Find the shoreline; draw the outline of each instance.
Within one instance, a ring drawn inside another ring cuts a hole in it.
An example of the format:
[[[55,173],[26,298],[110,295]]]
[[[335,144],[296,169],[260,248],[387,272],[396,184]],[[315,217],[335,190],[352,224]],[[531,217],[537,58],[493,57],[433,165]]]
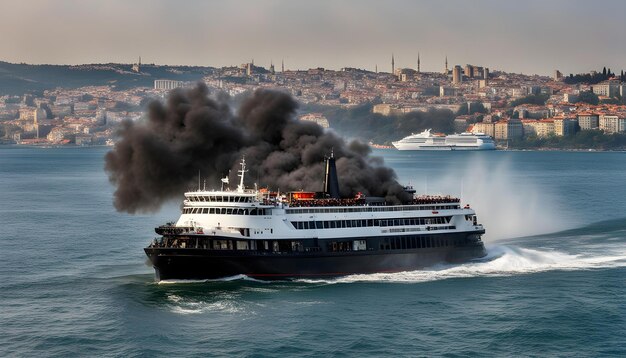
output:
[[[620,149],[603,149],[591,148],[579,149],[571,148],[573,149],[563,148],[497,148],[493,151],[504,152],[590,152],[588,153],[597,152],[626,152],[626,148]],[[114,146],[103,144],[94,145],[54,144],[28,144],[6,143],[0,143],[0,148],[6,147],[25,148],[38,148],[43,149],[66,148],[89,148],[112,147]],[[372,149],[394,151],[402,152],[396,149],[392,146],[376,145],[369,144]],[[421,150],[422,151],[417,150],[413,151],[406,151],[409,152],[433,152],[435,151]],[[491,152],[491,150],[478,150],[473,152]],[[452,153],[457,151],[448,151]]]

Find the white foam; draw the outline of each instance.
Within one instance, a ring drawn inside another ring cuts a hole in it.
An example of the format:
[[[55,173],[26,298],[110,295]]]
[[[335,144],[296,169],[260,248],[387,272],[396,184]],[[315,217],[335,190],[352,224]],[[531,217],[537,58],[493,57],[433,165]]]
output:
[[[241,274],[222,278],[214,279],[204,279],[200,280],[188,279],[175,279],[161,280],[156,283],[160,285],[183,284],[203,283],[212,282],[225,282],[241,280],[257,282],[263,283],[267,281],[258,280]]]
[[[171,311],[175,313],[184,314],[190,314],[213,313],[219,312],[224,313],[238,313],[244,311],[242,307],[237,305],[236,301],[228,299],[226,300],[221,300],[214,302],[208,302],[191,299],[172,294],[168,294],[167,299],[170,303]]]
[[[359,282],[386,282],[415,283],[457,278],[500,276],[507,276],[533,273],[556,270],[582,270],[626,266],[626,249],[610,251],[603,255],[575,255],[553,250],[539,250],[503,245],[488,248],[488,256],[480,261],[459,265],[443,265],[434,267],[430,269],[395,273],[384,273],[352,275],[329,280],[299,280],[299,282],[314,283],[325,283],[329,284]]]

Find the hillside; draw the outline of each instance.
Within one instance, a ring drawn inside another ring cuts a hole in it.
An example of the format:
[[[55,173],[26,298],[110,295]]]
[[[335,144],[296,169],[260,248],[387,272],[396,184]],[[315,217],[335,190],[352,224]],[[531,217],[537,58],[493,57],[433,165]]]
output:
[[[91,85],[112,85],[119,89],[141,86],[152,87],[155,79],[169,79],[187,81],[193,81],[200,80],[204,75],[212,73],[214,69],[210,67],[170,66],[148,64],[142,65],[140,73],[131,72],[131,64],[95,64],[71,66],[67,65],[40,65],[16,64],[0,61],[0,95],[17,95],[25,93],[59,87],[72,88]]]

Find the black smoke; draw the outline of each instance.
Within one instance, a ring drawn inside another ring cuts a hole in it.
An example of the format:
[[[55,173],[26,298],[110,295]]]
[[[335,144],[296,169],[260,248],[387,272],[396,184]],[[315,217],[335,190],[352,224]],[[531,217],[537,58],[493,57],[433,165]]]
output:
[[[248,171],[246,178],[247,187],[256,183],[261,187],[267,186],[273,190],[287,191],[294,190],[322,191],[324,157],[334,152],[342,197],[353,197],[358,191],[370,196],[385,197],[387,201],[395,203],[410,199],[397,181],[393,170],[384,166],[381,158],[371,157],[368,145],[355,141],[348,143],[331,131],[326,131],[315,123],[295,119],[297,104],[291,96],[281,92],[259,89],[242,101],[236,113],[225,96],[210,97],[206,86],[200,84],[192,89],[171,91],[166,103],[155,101],[148,106],[146,121],[125,122],[119,132],[119,140],[106,156],[105,168],[110,180],[117,188],[114,194],[114,204],[117,210],[131,213],[155,211],[167,200],[180,196],[198,181],[198,172],[211,188],[218,186],[220,178],[229,174],[232,188],[236,185],[240,159],[245,155]]]

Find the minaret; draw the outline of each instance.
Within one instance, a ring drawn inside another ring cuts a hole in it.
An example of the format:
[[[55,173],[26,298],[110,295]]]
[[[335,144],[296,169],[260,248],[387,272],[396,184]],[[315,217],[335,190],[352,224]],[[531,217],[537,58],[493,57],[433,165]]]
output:
[[[417,66],[417,73],[420,73],[420,55],[418,51]]]
[[[284,66],[284,59],[282,59],[281,64],[281,72],[284,72],[285,71]]]
[[[449,71],[448,70],[448,63],[447,56],[446,54],[445,61],[445,67],[444,74],[447,75],[448,75]]]
[[[375,68],[375,73],[378,73],[378,68],[376,63]]]
[[[391,73],[394,74],[395,72],[395,65],[394,56],[392,52],[392,54],[391,65],[392,69]]]

